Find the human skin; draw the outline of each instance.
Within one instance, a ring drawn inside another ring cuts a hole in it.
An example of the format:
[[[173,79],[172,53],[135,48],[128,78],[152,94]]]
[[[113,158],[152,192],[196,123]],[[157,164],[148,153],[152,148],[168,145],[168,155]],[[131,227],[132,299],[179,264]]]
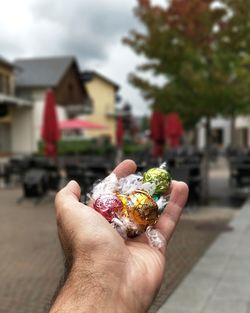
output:
[[[161,285],[165,267],[165,250],[180,217],[182,209],[186,202],[188,194],[188,186],[182,182],[173,181],[170,188],[170,200],[167,207],[155,226],[163,236],[165,240],[164,248],[158,249],[150,247],[144,234],[132,240],[124,240],[101,215],[91,207],[79,202],[81,192],[79,185],[74,181],[72,181],[57,194],[55,202],[58,232],[65,257],[68,271],[66,279],[51,308],[49,313],[81,313],[85,312],[92,313],[100,312],[105,313],[145,313],[149,308]],[[125,160],[115,168],[114,173],[119,177],[124,177],[135,172],[136,164],[130,160]]]

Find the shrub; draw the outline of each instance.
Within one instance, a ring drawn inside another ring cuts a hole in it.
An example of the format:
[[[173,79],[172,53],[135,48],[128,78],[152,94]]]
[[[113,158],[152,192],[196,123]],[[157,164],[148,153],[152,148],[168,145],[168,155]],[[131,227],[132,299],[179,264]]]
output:
[[[106,154],[115,152],[115,148],[112,144],[108,143],[101,144],[95,139],[63,139],[58,142],[58,154],[61,155],[83,154],[103,155]],[[44,144],[44,142],[40,140],[38,143],[38,150],[39,154],[43,154]]]

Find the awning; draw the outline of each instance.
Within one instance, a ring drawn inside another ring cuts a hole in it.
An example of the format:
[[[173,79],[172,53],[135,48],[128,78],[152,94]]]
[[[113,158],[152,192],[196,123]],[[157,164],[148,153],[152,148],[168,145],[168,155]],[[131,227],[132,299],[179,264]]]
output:
[[[0,93],[0,104],[16,105],[22,107],[28,106],[28,107],[32,106],[32,102],[29,101],[25,99],[15,97]]]
[[[106,129],[106,126],[92,122],[86,120],[76,119],[72,119],[70,120],[66,120],[59,123],[59,128],[63,130],[64,129]]]

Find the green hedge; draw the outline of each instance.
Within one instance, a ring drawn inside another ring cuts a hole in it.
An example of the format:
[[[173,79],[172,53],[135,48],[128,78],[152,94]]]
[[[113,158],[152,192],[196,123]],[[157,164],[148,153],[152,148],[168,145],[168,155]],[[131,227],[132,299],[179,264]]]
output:
[[[144,145],[137,144],[133,143],[125,143],[123,149],[124,154],[126,155],[130,155],[145,151],[146,146]]]
[[[73,154],[90,154],[101,155],[109,153],[111,153],[115,150],[114,146],[108,143],[100,145],[96,140],[87,140],[72,139],[68,140],[60,140],[58,143],[58,154],[60,155]],[[39,141],[38,144],[38,150],[39,154],[43,154],[44,141]]]
[[[90,140],[84,139],[86,140],[74,139],[68,139],[66,140],[60,140],[58,143],[58,154],[61,155],[87,154],[99,155],[110,154],[114,153],[117,148],[113,145],[109,143],[105,143],[101,144],[95,139]],[[132,155],[140,152],[145,151],[146,147],[145,145],[136,144],[128,141],[125,141],[123,148],[123,153],[126,155]],[[38,152],[41,156],[43,153],[44,142],[39,140],[38,145]]]

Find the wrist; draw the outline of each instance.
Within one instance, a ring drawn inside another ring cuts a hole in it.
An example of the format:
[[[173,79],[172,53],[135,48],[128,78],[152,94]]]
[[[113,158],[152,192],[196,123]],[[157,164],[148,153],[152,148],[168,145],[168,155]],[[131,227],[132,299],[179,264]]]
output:
[[[70,272],[69,275],[70,284],[77,286],[81,281],[81,287],[85,286],[87,292],[78,294],[80,299],[85,293],[87,296],[86,301],[83,306],[84,310],[83,312],[100,313],[98,312],[107,313],[144,313],[148,310],[142,304],[136,295],[138,290],[134,290],[133,286],[128,287],[123,281],[127,279],[123,275],[124,271],[124,267],[122,273],[118,270],[119,266],[113,264],[111,265],[105,262],[98,263],[85,258],[86,260],[80,259],[74,263]],[[84,292],[85,288],[81,290]]]
[[[132,312],[123,306],[119,298],[119,283],[110,273],[94,268],[94,265],[90,266],[85,266],[73,264],[69,272],[66,281],[49,313],[72,313],[70,312],[79,313],[86,312],[97,313],[101,312],[106,313],[127,313]]]

